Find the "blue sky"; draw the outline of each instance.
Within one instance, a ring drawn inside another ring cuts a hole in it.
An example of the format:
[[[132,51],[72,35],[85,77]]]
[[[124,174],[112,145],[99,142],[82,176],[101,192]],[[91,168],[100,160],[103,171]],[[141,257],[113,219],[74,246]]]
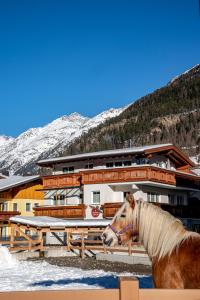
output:
[[[0,134],[16,136],[31,127],[42,126],[63,115],[69,114],[75,111],[87,116],[93,116],[112,107],[121,107],[130,103],[142,96],[164,85],[173,77],[200,62],[200,20],[198,4],[198,0],[119,0],[31,0],[0,0],[0,97],[1,105]]]

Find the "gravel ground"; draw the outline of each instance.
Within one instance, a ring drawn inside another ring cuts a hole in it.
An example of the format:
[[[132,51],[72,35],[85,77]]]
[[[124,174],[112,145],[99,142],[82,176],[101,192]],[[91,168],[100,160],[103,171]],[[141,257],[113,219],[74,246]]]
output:
[[[113,272],[132,272],[136,274],[152,275],[151,274],[152,271],[150,266],[142,265],[143,264],[134,265],[118,262],[101,261],[97,260],[94,258],[88,258],[82,259],[78,257],[48,257],[50,258],[45,258],[29,259],[33,261],[36,260],[44,260],[50,264],[59,266],[74,267],[80,268],[84,270],[92,270],[96,269]]]

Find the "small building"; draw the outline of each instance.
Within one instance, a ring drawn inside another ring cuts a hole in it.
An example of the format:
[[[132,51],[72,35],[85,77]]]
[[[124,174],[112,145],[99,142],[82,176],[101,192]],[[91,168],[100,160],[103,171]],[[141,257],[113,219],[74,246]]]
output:
[[[16,215],[29,216],[33,216],[33,207],[45,204],[44,203],[44,194],[41,190],[42,186],[42,179],[38,176],[9,176],[0,180],[0,222],[1,226],[6,226],[2,227],[1,235],[5,235],[9,233],[5,231],[8,224],[9,218]]]
[[[194,211],[190,208],[190,203],[196,207],[200,207],[200,177],[192,171],[195,165],[180,149],[171,144],[157,145],[102,151],[55,158],[51,158],[39,161],[38,165],[43,168],[50,168],[52,175],[43,176],[44,203],[46,207],[35,208],[36,215],[47,215],[56,217],[71,218],[99,219],[112,216],[118,207],[124,202],[127,192],[131,192],[136,199],[142,199],[159,205],[173,213],[176,208],[176,215],[180,217],[187,223],[189,219],[199,219],[199,215],[196,208]]]

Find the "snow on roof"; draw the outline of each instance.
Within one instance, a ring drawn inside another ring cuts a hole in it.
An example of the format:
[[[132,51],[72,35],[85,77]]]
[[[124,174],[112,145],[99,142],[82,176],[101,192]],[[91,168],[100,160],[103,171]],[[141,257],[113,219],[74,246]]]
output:
[[[10,188],[21,185],[22,184],[33,181],[40,178],[41,177],[37,175],[33,176],[18,176],[14,175],[9,177],[8,177],[4,179],[4,178],[0,180],[0,191],[3,191],[9,188]]]
[[[33,226],[42,227],[56,227],[54,228],[61,227],[90,227],[90,226],[94,227],[103,226],[107,226],[110,222],[110,220],[103,219],[99,219],[93,220],[94,219],[84,220],[67,220],[56,218],[44,216],[35,216],[27,217],[17,216],[15,217],[11,217],[10,220],[11,222],[24,224]]]
[[[65,161],[76,160],[93,157],[106,156],[124,154],[138,153],[142,153],[146,150],[154,149],[162,147],[172,146],[174,145],[170,143],[168,144],[163,144],[153,145],[138,147],[134,147],[126,148],[111,150],[102,151],[94,152],[87,153],[74,155],[61,157],[53,158],[46,159],[38,161],[37,164],[46,164],[54,162],[60,162]]]
[[[200,176],[200,167],[198,168],[196,168],[192,170],[196,175]]]

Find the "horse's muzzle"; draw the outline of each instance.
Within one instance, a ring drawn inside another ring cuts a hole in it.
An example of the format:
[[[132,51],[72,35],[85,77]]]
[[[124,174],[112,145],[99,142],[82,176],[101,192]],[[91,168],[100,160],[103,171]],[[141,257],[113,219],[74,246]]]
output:
[[[103,245],[104,243],[106,246],[110,246],[112,244],[113,240],[113,238],[108,239],[108,237],[106,233],[103,233],[101,238],[102,238]]]

